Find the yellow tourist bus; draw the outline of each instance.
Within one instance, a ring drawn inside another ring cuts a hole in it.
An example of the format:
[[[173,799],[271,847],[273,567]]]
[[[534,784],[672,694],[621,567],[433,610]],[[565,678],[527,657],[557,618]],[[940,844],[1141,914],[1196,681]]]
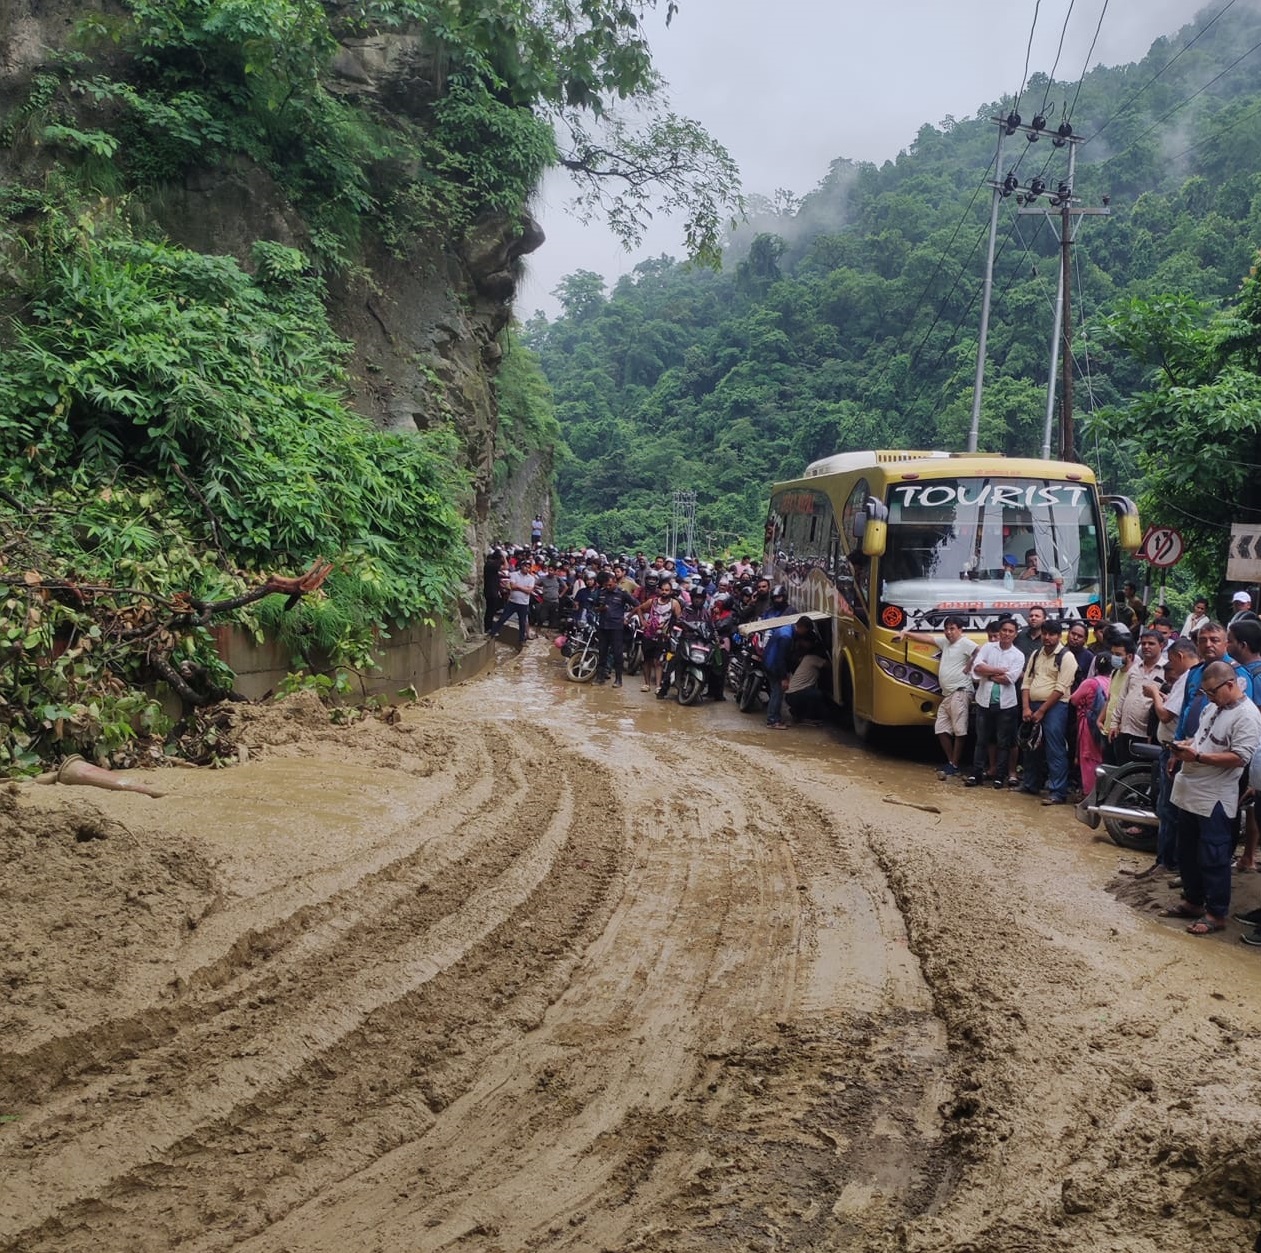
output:
[[[863,451],[838,454],[812,463],[800,479],[774,485],[766,529],[766,569],[773,582],[786,583],[794,610],[827,614],[831,622],[833,693],[861,737],[874,726],[932,726],[940,696],[934,648],[891,638],[904,630],[939,631],[947,615],[963,617],[971,634],[982,638],[988,620],[1041,605],[1052,616],[1100,621],[1108,604],[1108,544],[1102,509],[1106,506],[1116,515],[1119,546],[1132,552],[1141,542],[1137,512],[1128,497],[1100,497],[1094,472],[1085,465],[1056,461],[934,451]]]

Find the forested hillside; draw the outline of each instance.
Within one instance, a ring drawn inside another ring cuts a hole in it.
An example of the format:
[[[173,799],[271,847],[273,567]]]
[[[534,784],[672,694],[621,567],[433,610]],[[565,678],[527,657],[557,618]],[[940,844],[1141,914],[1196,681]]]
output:
[[[877,445],[964,448],[969,424],[984,253],[997,127],[988,119],[1009,114],[1015,101],[1007,96],[981,106],[973,118],[923,126],[908,149],[880,167],[838,158],[817,187],[799,201],[755,202],[750,222],[729,240],[722,272],[690,268],[664,258],[640,265],[607,293],[599,276],[579,271],[561,284],[564,315],[549,324],[536,316],[524,336],[541,356],[570,452],[558,475],[565,537],[618,548],[664,535],[672,489],[698,491],[698,532],[714,545],[760,536],[768,484],[835,450]],[[1139,491],[1152,465],[1125,444],[1127,398],[1147,387],[1176,294],[1180,335],[1204,334],[1197,384],[1214,380],[1219,332],[1208,326],[1208,310],[1236,294],[1261,240],[1261,16],[1255,5],[1236,3],[1156,43],[1139,65],[1094,69],[1078,83],[1033,76],[1018,105],[1025,122],[1043,112],[1049,132],[1033,145],[1019,132],[1005,140],[999,179],[1012,171],[1023,187],[1039,176],[1053,189],[1067,174],[1067,154],[1049,135],[1066,119],[1082,137],[1075,191],[1085,205],[1111,204],[1112,216],[1084,219],[1075,253],[1078,455],[1099,465],[1113,490]],[[1000,209],[997,263],[980,447],[993,451],[1036,454],[1041,444],[1059,249],[1059,217],[1019,216],[1014,195]],[[1236,414],[1232,438],[1250,447],[1255,420]],[[1169,396],[1150,400],[1143,421],[1160,424]],[[1139,432],[1150,453],[1159,426]],[[1184,458],[1175,473],[1187,478],[1196,462]],[[1217,537],[1221,511],[1206,514]]]

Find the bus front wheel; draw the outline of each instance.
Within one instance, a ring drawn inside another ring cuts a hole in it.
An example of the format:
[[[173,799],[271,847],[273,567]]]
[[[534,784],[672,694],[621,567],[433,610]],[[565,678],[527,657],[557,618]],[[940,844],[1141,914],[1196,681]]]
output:
[[[865,744],[871,740],[874,727],[871,720],[859,714],[856,709],[854,684],[851,669],[847,664],[843,670],[842,685],[842,700],[845,710],[845,718],[856,738]]]

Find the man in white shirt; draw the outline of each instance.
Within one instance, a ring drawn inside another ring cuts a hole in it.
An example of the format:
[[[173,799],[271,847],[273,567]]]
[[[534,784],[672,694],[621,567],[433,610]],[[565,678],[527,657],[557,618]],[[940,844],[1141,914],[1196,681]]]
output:
[[[509,593],[508,598],[490,634],[497,638],[508,617],[517,614],[518,648],[522,648],[528,639],[528,614],[532,596],[536,585],[536,580],[528,564],[522,564],[519,568],[512,571],[508,579]]]
[[[1019,719],[1019,694],[1025,659],[1024,655],[1015,645],[1017,627],[1014,619],[1007,618],[1000,622],[998,642],[982,645],[972,660],[972,675],[978,680],[975,699],[977,719],[976,734],[976,750],[971,774],[965,780],[965,786],[978,786],[987,776],[996,788],[1003,788],[1004,781],[998,755],[1000,751],[1006,753],[1007,787],[1018,787],[1017,764],[1017,731]]]
[[[1178,872],[1177,847],[1177,815],[1170,798],[1174,778],[1170,770],[1176,725],[1184,702],[1187,673],[1199,661],[1194,641],[1188,638],[1179,638],[1171,643],[1164,664],[1164,684],[1158,680],[1149,681],[1143,685],[1158,719],[1157,741],[1161,746],[1161,755],[1158,761],[1158,787],[1156,810],[1160,823],[1157,839],[1156,859],[1153,865],[1140,873],[1139,878],[1165,873],[1175,877]]]
[[[1231,860],[1237,823],[1240,779],[1261,742],[1261,713],[1244,692],[1234,668],[1227,661],[1214,661],[1205,667],[1200,683],[1209,703],[1192,740],[1174,740],[1171,754],[1181,765],[1170,796],[1178,811],[1178,860],[1183,889],[1181,902],[1165,912],[1165,916],[1195,918],[1187,930],[1194,935],[1207,935],[1225,928],[1229,914],[1232,879]]]
[[[903,639],[939,647],[938,680],[942,694],[934,729],[947,760],[937,774],[943,780],[959,775],[961,758],[968,731],[969,716],[974,690],[971,674],[972,659],[979,646],[964,634],[965,621],[960,617],[952,616],[945,619],[942,637],[930,633],[906,631],[891,638],[895,644]]]

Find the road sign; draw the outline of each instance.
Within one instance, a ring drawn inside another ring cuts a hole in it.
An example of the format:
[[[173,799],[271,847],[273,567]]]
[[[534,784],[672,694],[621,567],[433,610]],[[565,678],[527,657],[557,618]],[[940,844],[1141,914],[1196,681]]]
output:
[[[1146,560],[1158,568],[1166,568],[1174,566],[1181,558],[1185,549],[1183,537],[1177,530],[1169,527],[1153,527],[1148,528],[1137,554],[1140,559]]]
[[[1227,579],[1236,582],[1254,583],[1261,582],[1261,525],[1253,524],[1232,524],[1227,571]]]

